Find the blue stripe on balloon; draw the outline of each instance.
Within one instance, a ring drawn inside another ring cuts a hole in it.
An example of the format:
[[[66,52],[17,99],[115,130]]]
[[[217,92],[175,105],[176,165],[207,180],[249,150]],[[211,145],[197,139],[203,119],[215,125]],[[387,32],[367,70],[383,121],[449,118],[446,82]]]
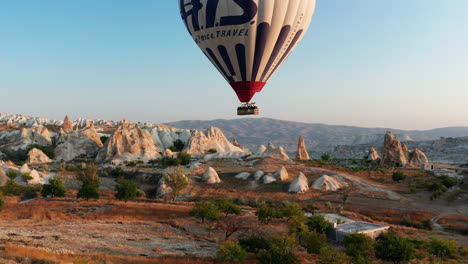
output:
[[[246,52],[245,45],[240,43],[235,46],[237,57],[237,58],[239,65],[240,72],[242,79],[242,81],[247,81],[247,76],[246,57]]]
[[[289,32],[290,34],[291,26],[289,25],[282,27],[280,34],[279,35],[273,51],[262,75],[261,80],[261,81],[266,82],[265,78],[267,74],[272,66],[275,60],[277,59],[278,55],[283,47],[283,45],[287,39]]]
[[[270,24],[266,23],[262,23],[258,25],[257,30],[257,34],[255,48],[254,62],[252,74],[252,81],[256,81],[256,79],[264,53],[264,52],[267,42],[270,30]]]
[[[218,48],[218,50],[228,69],[231,75],[232,76],[236,76],[236,72],[235,71],[228,53],[226,47],[222,45],[219,45]]]
[[[303,32],[303,30],[299,30],[296,34],[294,38],[291,42],[288,48],[284,54],[283,55],[281,59],[278,63],[275,68],[270,74],[267,79],[271,77],[271,76],[279,67],[286,59],[290,53],[292,49],[299,40]]]
[[[223,74],[225,78],[227,78],[229,82],[234,82],[234,80],[232,76],[228,75],[224,68],[223,68],[221,64],[213,52],[210,48],[207,48],[206,51],[207,51],[209,56],[210,56],[212,60],[222,73]]]

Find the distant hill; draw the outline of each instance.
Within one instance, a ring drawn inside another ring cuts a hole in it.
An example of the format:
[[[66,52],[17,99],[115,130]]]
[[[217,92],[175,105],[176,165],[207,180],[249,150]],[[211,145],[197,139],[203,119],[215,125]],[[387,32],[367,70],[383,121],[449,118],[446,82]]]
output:
[[[264,118],[257,119],[253,118],[246,119],[198,121],[182,121],[166,123],[166,125],[182,128],[191,129],[202,129],[211,126],[219,127],[229,139],[237,139],[241,144],[249,146],[264,144],[270,142],[284,147],[290,151],[295,150],[297,142],[298,136],[304,136],[306,140],[307,145],[311,147],[316,151],[327,151],[335,146],[342,145],[375,144],[381,144],[387,130],[391,130],[395,134],[403,141],[419,141],[436,140],[442,137],[459,137],[468,136],[468,127],[455,127],[443,128],[421,131],[414,130],[410,131],[397,129],[383,128],[368,128],[348,126],[340,126],[321,124],[313,124]]]

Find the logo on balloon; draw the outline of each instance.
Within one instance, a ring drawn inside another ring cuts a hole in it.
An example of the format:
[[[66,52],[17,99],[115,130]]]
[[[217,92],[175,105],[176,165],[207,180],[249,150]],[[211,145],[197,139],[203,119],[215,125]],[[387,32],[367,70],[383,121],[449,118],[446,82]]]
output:
[[[227,0],[233,3],[225,3],[229,6],[236,5],[242,10],[242,14],[233,16],[229,14],[223,15],[218,15],[219,7],[218,9],[220,0],[180,0],[180,8],[181,16],[190,32],[189,24],[195,33],[201,30],[216,27],[232,26],[245,24],[252,21],[257,14],[258,10],[258,7],[254,0]],[[200,16],[201,11],[205,10],[204,16]],[[204,21],[200,21],[200,17],[204,17]]]

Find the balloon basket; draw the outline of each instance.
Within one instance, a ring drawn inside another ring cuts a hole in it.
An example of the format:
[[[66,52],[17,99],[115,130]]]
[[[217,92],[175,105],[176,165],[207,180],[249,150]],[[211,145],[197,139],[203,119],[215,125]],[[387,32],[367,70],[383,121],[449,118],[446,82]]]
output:
[[[253,104],[247,103],[239,107],[238,107],[237,111],[237,115],[241,116],[250,115],[259,115],[260,113],[259,108]]]

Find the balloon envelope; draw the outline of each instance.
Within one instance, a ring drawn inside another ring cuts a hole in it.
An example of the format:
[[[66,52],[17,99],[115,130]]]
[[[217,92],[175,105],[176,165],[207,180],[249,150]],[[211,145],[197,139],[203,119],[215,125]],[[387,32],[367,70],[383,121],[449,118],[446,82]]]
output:
[[[230,84],[238,96],[241,102],[249,102],[257,92],[261,91],[268,80],[294,49],[303,37],[311,22],[315,8],[316,0],[179,0],[181,16],[190,34],[202,51]]]

